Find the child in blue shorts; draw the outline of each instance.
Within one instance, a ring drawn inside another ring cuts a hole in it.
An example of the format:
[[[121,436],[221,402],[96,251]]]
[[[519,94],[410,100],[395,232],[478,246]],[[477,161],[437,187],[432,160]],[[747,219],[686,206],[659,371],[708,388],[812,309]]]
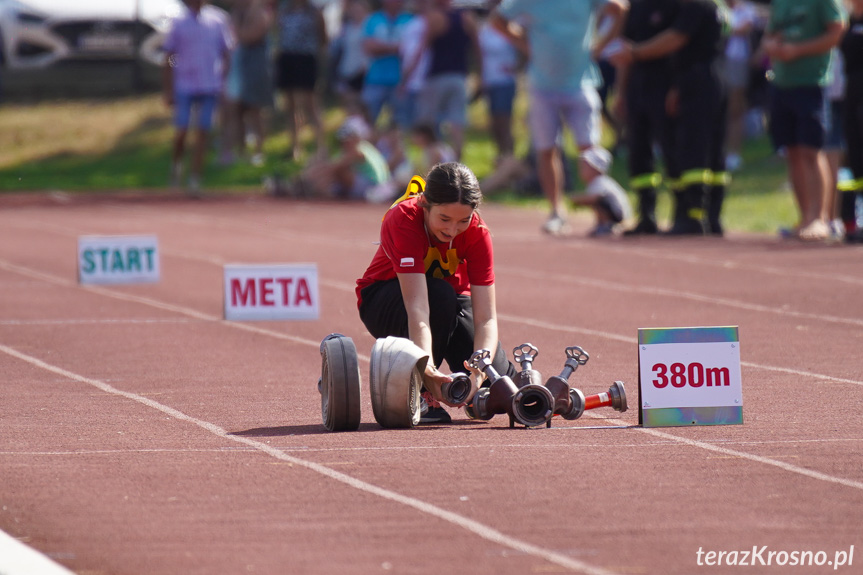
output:
[[[188,192],[195,197],[199,194],[205,154],[214,112],[219,101],[224,79],[228,69],[232,41],[227,15],[221,9],[207,5],[205,0],[183,0],[186,8],[181,16],[173,21],[163,47],[166,54],[163,79],[164,98],[167,105],[174,107],[174,124],[176,131],[173,149],[171,176],[171,186],[179,185],[182,172],[182,164],[185,153],[185,143],[193,112],[196,116],[196,138],[188,184]]]

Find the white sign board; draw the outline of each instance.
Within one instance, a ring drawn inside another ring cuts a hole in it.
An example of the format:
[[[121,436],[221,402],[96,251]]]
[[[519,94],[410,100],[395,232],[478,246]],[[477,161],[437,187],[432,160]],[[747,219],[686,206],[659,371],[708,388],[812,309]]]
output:
[[[225,320],[318,320],[320,309],[317,266],[313,264],[278,264],[246,265],[235,264],[224,266],[224,288]]]
[[[740,365],[740,344],[736,327],[696,327],[692,328],[656,328],[639,330],[639,394],[640,422],[646,426],[668,426],[742,423],[742,381]]]
[[[80,284],[125,284],[158,282],[160,278],[160,261],[158,247],[158,240],[156,236],[81,236],[78,240],[78,275]]]

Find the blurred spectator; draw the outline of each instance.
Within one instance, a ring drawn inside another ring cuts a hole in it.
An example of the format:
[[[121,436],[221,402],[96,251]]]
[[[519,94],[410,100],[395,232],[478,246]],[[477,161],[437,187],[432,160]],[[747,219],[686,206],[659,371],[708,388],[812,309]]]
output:
[[[728,93],[728,116],[726,169],[731,172],[737,171],[743,165],[740,154],[744,133],[744,121],[747,108],[747,91],[750,74],[750,60],[752,56],[751,38],[757,14],[753,6],[744,0],[726,0],[730,11],[730,36],[727,40],[723,60],[723,77]]]
[[[841,214],[846,230],[846,240],[850,242],[863,242],[863,230],[859,229],[856,209],[857,205],[863,198],[863,0],[849,0],[849,26],[841,41],[841,51],[844,57],[844,68],[846,80],[846,92],[843,125],[847,148],[847,161],[853,177],[842,194],[841,207]]]
[[[724,169],[725,156],[724,151],[726,101],[723,87],[715,66],[721,53],[723,20],[720,6],[712,0],[679,0],[677,13],[670,27],[647,41],[628,46],[614,57],[621,63],[672,57],[672,75],[671,87],[666,99],[666,110],[674,119],[674,149],[675,167],[681,172],[678,180],[673,183],[675,202],[672,227],[667,231],[667,235],[723,235],[720,217],[727,179]]]
[[[530,57],[527,70],[531,89],[529,120],[532,138],[539,154],[538,171],[543,190],[551,205],[551,216],[542,229],[548,233],[562,233],[566,227],[561,160],[556,152],[555,141],[564,124],[572,131],[579,149],[579,173],[586,186],[610,168],[611,154],[600,146],[600,103],[596,88],[600,80],[598,71],[591,61],[591,57],[599,54],[618,33],[628,4],[623,0],[593,0],[578,2],[567,0],[504,0],[491,16],[498,29],[520,41],[527,35]],[[593,30],[598,16],[608,16],[610,24],[594,38]],[[516,20],[524,23],[525,29],[519,30],[514,24]]]
[[[353,116],[346,119],[335,134],[341,151],[331,160],[318,160],[311,162],[296,181],[288,186],[286,195],[296,195],[380,203],[385,203],[394,199],[396,193],[386,161],[380,152],[368,140],[371,131],[363,117]]]
[[[367,0],[347,0],[345,7],[344,21],[337,42],[338,62],[336,71],[337,91],[341,97],[344,108],[351,114],[359,112],[362,108],[360,97],[368,64],[368,59],[363,48],[364,34],[364,26],[370,10]]]
[[[420,150],[420,155],[417,162],[414,163],[414,168],[413,172],[416,174],[427,174],[433,166],[440,163],[455,162],[455,152],[449,144],[438,140],[434,127],[428,124],[417,124],[412,131],[412,138],[413,144]]]
[[[401,108],[397,123],[404,134],[408,134],[417,122],[417,118],[420,96],[425,86],[425,82],[429,64],[429,54],[422,44],[426,28],[426,16],[430,3],[434,0],[414,0],[414,17],[406,24],[401,33],[399,54],[401,59],[402,72],[401,93]],[[407,69],[416,61],[412,70]],[[423,175],[428,172],[418,172]]]
[[[426,24],[422,44],[423,49],[429,51],[429,66],[420,102],[418,117],[420,122],[435,125],[440,133],[440,126],[446,123],[448,139],[456,154],[460,159],[464,140],[464,133],[467,122],[467,95],[468,57],[471,49],[481,63],[482,59],[478,41],[478,26],[473,13],[467,10],[453,9],[450,0],[433,0],[430,8],[425,15]],[[417,55],[414,61],[406,68],[409,76],[418,65],[421,56]]]
[[[401,33],[406,24],[410,21],[411,15],[402,11],[403,0],[382,0],[382,9],[370,15],[365,23],[363,47],[369,59],[369,64],[362,91],[362,100],[365,105],[369,123],[374,127],[384,106],[388,107],[392,119],[397,118],[399,106],[398,88],[401,78],[401,64],[399,54]]]
[[[522,59],[526,59],[526,54],[521,54],[508,36],[502,33],[487,20],[482,26],[479,33],[479,44],[482,55],[481,89],[487,101],[491,122],[492,133],[497,149],[496,166],[503,158],[513,155],[512,117],[513,104],[516,94],[516,76]],[[492,0],[492,8],[498,6],[501,0]],[[526,50],[526,46],[520,46]]]
[[[639,218],[636,225],[624,233],[628,235],[650,235],[658,233],[656,217],[657,189],[664,179],[656,164],[655,149],[660,149],[668,181],[674,181],[679,177],[673,145],[673,121],[666,111],[666,98],[671,86],[672,75],[671,56],[649,60],[637,61],[618,69],[618,84],[616,106],[616,114],[626,126],[630,188],[638,197]],[[633,2],[624,27],[623,36],[628,42],[637,43],[648,41],[670,28],[677,16],[679,8],[679,0],[642,0]]]
[[[196,114],[196,136],[187,188],[188,193],[196,198],[200,192],[205,156],[214,113],[224,85],[224,78],[229,66],[231,35],[223,11],[207,4],[205,0],[184,0],[186,8],[182,15],[173,21],[165,40],[163,49],[166,53],[166,63],[163,70],[163,87],[165,103],[174,107],[174,123],[176,131],[173,148],[171,171],[171,186],[176,187],[181,184],[186,138],[193,110]]]
[[[265,135],[262,109],[273,105],[267,37],[273,20],[273,15],[265,0],[235,0],[231,15],[234,32],[237,43],[232,55],[231,64],[226,90],[229,109],[229,125],[225,127],[230,136],[232,147],[241,151],[245,151],[247,134],[254,139],[254,151],[250,162],[258,168],[264,164],[263,144]]]
[[[773,87],[770,111],[770,131],[776,150],[785,147],[789,176],[800,211],[800,224],[790,234],[804,240],[822,240],[829,238],[828,170],[826,160],[822,150],[825,138],[826,109],[823,88],[826,83],[831,50],[841,39],[844,27],[842,11],[838,0],[773,0],[769,22],[762,44],[773,65]]]
[[[321,12],[307,0],[286,0],[279,7],[277,22],[279,40],[276,73],[277,87],[284,92],[287,119],[291,138],[292,157],[296,160],[301,156],[300,130],[305,120],[310,122],[314,130],[317,148],[316,156],[320,158],[326,154],[325,137],[320,115],[319,97],[316,88],[319,72],[319,60],[325,49],[327,40],[326,25]]]
[[[839,241],[844,238],[845,230],[842,220],[838,218],[839,204],[839,199],[838,179],[844,152],[843,121],[843,114],[845,90],[845,81],[843,57],[839,49],[835,47],[831,52],[831,59],[828,73],[829,81],[824,91],[828,108],[827,119],[827,128],[825,134],[824,153],[827,165],[827,184],[825,190],[828,196],[827,201],[828,224],[830,229],[830,238]]]

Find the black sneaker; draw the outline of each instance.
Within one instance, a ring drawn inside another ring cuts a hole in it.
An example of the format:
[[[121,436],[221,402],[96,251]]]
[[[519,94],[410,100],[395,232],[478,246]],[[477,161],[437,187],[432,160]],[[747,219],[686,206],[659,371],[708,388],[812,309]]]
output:
[[[628,230],[624,231],[623,235],[626,236],[649,235],[654,235],[658,233],[657,225],[655,221],[647,219],[641,219],[636,226]]]
[[[447,424],[452,422],[451,416],[430,393],[426,391],[421,394],[420,405],[421,416],[419,424]]]
[[[702,222],[693,218],[684,218],[674,222],[672,227],[662,234],[666,236],[681,236],[688,235],[705,236],[705,228]]]

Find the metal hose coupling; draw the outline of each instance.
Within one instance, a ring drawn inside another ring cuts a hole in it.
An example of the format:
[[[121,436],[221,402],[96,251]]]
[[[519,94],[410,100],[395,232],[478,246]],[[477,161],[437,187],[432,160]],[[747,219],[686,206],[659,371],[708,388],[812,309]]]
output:
[[[517,422],[528,427],[533,427],[545,424],[552,418],[554,401],[549,391],[541,385],[529,384],[519,388],[508,375],[501,376],[491,364],[491,350],[483,349],[475,352],[469,360],[470,367],[482,371],[489,380],[490,385],[479,390],[474,396],[472,404],[468,411],[469,416],[485,420],[491,419],[494,415],[506,413],[509,417],[511,427]]]

